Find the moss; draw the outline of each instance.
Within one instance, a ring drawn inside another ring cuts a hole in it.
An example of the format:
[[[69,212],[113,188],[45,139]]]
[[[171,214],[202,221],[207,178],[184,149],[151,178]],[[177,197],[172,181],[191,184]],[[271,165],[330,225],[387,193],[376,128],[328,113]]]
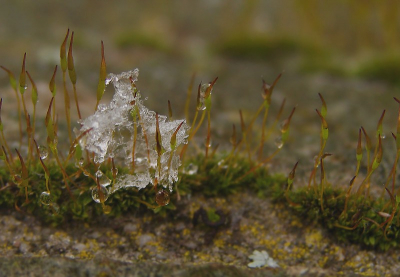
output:
[[[315,72],[322,73],[320,72],[334,76],[350,76],[352,73],[346,65],[339,59],[335,56],[331,54],[326,53],[322,53],[319,55],[313,55],[304,59],[301,63],[299,67],[300,72],[309,73],[317,73]]]
[[[115,42],[117,46],[124,49],[134,47],[142,47],[163,52],[168,52],[171,50],[167,43],[161,38],[157,35],[149,35],[148,33],[134,32],[124,33],[120,34],[115,38]]]
[[[256,35],[244,34],[246,35],[235,36],[228,38],[223,41],[217,43],[215,46],[216,51],[221,54],[232,57],[254,59],[260,59],[260,58],[276,60],[288,55],[297,54],[308,54],[317,51],[316,47],[307,42],[302,41],[289,37],[268,37],[260,35]]]
[[[360,65],[359,69],[357,70],[356,75],[370,80],[374,80],[383,81],[391,84],[400,85],[400,56],[397,54],[385,54],[380,56],[371,58]]]
[[[383,209],[385,202],[383,199],[374,200],[366,199],[362,196],[353,196],[349,202],[349,209],[342,215],[344,208],[345,201],[344,192],[340,189],[335,189],[329,188],[324,190],[323,205],[322,209],[319,195],[316,195],[312,189],[302,188],[289,193],[288,196],[292,202],[297,204],[291,209],[305,221],[314,221],[325,227],[338,241],[349,242],[363,245],[368,248],[372,248],[382,250],[387,250],[390,248],[397,248],[399,244],[397,239],[400,235],[398,223],[393,223],[390,227],[385,236],[385,230],[372,222],[373,221],[381,225],[386,219],[379,216],[377,212]]]

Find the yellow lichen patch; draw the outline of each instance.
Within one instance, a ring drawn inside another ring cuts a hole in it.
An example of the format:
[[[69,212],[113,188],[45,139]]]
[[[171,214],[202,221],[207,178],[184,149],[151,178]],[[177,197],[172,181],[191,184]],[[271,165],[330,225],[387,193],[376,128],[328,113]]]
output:
[[[318,261],[318,265],[322,268],[324,268],[326,263],[328,262],[329,258],[329,256],[327,255],[325,255],[321,257]]]
[[[147,223],[151,222],[152,218],[151,216],[144,216],[142,219],[143,223]]]
[[[43,249],[40,249],[39,251],[33,254],[33,257],[46,257],[48,256],[47,252]]]
[[[197,257],[200,261],[207,262],[211,262],[215,261],[215,258],[211,255],[210,254],[201,252],[202,253],[197,253]]]
[[[273,248],[271,255],[272,257],[273,258],[277,260],[282,260],[286,259],[286,258],[289,254],[286,250],[278,248]]]
[[[221,248],[225,247],[225,241],[222,239],[215,239],[214,241],[214,245],[219,248]]]
[[[216,205],[222,207],[226,206],[226,199],[224,198],[216,198]]]
[[[250,232],[253,237],[257,237],[261,234],[265,232],[265,227],[258,222],[252,222],[252,224],[250,225],[244,225],[244,224],[240,226],[240,231],[243,233]]]
[[[304,247],[294,246],[291,250],[292,253],[291,256],[296,259],[304,259],[310,255],[309,250]]]
[[[308,230],[305,239],[307,246],[311,247],[315,247],[320,248],[323,242],[323,237],[320,231],[318,230]]]
[[[190,229],[186,228],[184,228],[182,232],[183,237],[184,236],[186,236],[190,235],[191,232]]]
[[[248,251],[249,250],[245,247],[238,245],[233,245],[232,248],[236,250],[238,252],[247,253]]]
[[[304,226],[302,222],[300,222],[298,218],[293,219],[290,223],[290,224],[292,227],[296,227],[303,228]]]
[[[368,252],[364,251],[360,251],[355,255],[351,257],[347,262],[346,260],[344,267],[350,268],[355,271],[353,272],[361,276],[381,276],[376,274],[375,261],[374,257],[369,254]]]
[[[94,255],[93,253],[89,251],[84,250],[80,252],[77,256],[78,258],[83,259],[91,259],[95,256]]]
[[[108,239],[106,243],[108,247],[114,247],[119,246],[124,244],[125,238],[121,238],[119,235],[112,231],[108,231],[106,234],[106,235]]]
[[[154,246],[156,249],[157,253],[165,251],[165,249],[161,246],[161,242],[159,241],[156,241],[152,242],[148,242],[147,245],[152,246]]]
[[[230,230],[226,230],[225,233],[227,236],[232,236],[232,231]]]
[[[136,232],[130,232],[129,235],[129,240],[133,242],[135,242],[138,236],[139,237],[141,234],[142,236],[142,229],[138,226],[136,230]]]
[[[185,262],[192,262],[192,255],[191,251],[187,251],[183,254],[183,258]]]
[[[57,231],[53,234],[54,236],[54,237],[62,239],[63,238],[67,238],[67,236],[69,240],[69,238],[68,234],[62,231]]]
[[[86,248],[90,250],[91,252],[96,253],[101,247],[99,245],[97,240],[95,239],[88,239],[85,244]]]

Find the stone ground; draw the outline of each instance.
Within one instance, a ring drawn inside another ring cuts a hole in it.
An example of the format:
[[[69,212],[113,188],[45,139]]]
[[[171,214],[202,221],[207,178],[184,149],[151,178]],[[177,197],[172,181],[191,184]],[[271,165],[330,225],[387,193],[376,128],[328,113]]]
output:
[[[274,205],[265,199],[260,199],[249,193],[222,198],[205,199],[201,196],[182,199],[174,218],[165,219],[150,213],[143,215],[131,215],[109,220],[106,215],[95,223],[89,224],[70,222],[58,228],[41,225],[35,218],[15,212],[2,212],[0,223],[0,276],[152,276],[336,276],[395,276],[400,269],[397,251],[382,253],[364,250],[357,246],[338,242],[319,226],[308,222],[303,222],[281,205]],[[212,227],[200,222],[195,226],[192,219],[193,214],[199,207],[221,209],[229,218],[221,227]],[[247,265],[252,261],[248,258],[254,250],[265,251],[278,263],[279,268],[250,269]]]

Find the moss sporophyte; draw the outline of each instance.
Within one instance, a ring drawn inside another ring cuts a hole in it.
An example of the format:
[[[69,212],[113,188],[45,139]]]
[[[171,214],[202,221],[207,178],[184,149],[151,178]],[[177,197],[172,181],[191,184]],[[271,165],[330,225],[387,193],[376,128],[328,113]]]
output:
[[[239,110],[240,128],[232,124],[231,150],[226,152],[219,151],[211,145],[212,105],[212,94],[218,78],[197,87],[197,98],[194,113],[190,113],[190,100],[194,83],[194,75],[188,88],[185,109],[186,119],[172,120],[172,107],[168,100],[168,117],[147,109],[136,84],[139,70],[107,75],[104,46],[102,41],[100,70],[94,114],[82,119],[76,86],[77,80],[72,50],[74,34],[68,31],[60,47],[60,60],[66,124],[68,131],[69,148],[58,144],[59,120],[56,111],[56,87],[57,65],[49,83],[49,90],[52,96],[45,118],[37,118],[36,107],[38,100],[38,91],[32,76],[26,68],[26,60],[29,56],[24,53],[21,71],[17,82],[12,72],[5,67],[0,66],[8,76],[17,104],[19,140],[11,144],[7,139],[8,121],[5,125],[1,117],[1,108],[7,104],[0,100],[0,149],[1,169],[0,206],[4,209],[13,209],[39,217],[45,222],[55,225],[71,220],[89,221],[103,212],[112,218],[145,206],[163,215],[174,213],[175,205],[186,195],[200,193],[207,197],[222,196],[249,190],[261,197],[270,197],[273,201],[283,203],[305,220],[317,221],[339,239],[383,250],[400,246],[400,190],[395,184],[398,160],[400,156],[400,100],[394,99],[399,105],[399,114],[396,133],[392,134],[396,144],[394,164],[382,188],[382,193],[378,198],[371,193],[371,176],[380,165],[383,158],[382,127],[385,111],[378,122],[376,134],[371,140],[364,128],[360,127],[356,151],[356,171],[347,188],[332,185],[327,179],[324,163],[332,154],[324,152],[329,138],[328,109],[323,96],[318,94],[323,106],[315,111],[321,122],[320,148],[314,160],[307,184],[297,186],[295,181],[296,163],[287,178],[268,172],[266,167],[288,141],[290,124],[296,108],[291,109],[280,128],[275,150],[268,154],[266,147],[285,111],[285,99],[282,103],[273,121],[269,124],[268,119],[272,95],[281,75],[270,85],[263,81],[263,101],[252,118],[246,118]],[[228,216],[221,211],[200,209],[196,216],[196,222],[200,215],[205,225],[223,224]],[[100,103],[106,88],[112,84],[116,93],[109,104]],[[204,145],[197,145],[194,139],[201,131],[205,130]],[[29,111],[25,101],[30,91],[33,110]],[[69,87],[72,87],[75,107],[71,108]],[[71,112],[76,112],[79,119],[77,123],[71,122]],[[365,165],[367,172],[364,177],[359,176],[360,167]],[[44,128],[39,128],[38,120],[44,120]],[[263,122],[260,128],[255,127],[258,121]]]

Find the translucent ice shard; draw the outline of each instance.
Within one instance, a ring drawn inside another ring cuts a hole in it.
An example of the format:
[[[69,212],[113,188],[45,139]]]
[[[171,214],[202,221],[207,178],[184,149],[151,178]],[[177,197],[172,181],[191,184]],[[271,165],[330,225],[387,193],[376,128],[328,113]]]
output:
[[[110,74],[106,81],[106,85],[113,84],[115,93],[109,105],[100,104],[96,112],[87,118],[80,121],[81,128],[77,133],[77,137],[87,130],[92,129],[80,141],[81,147],[93,154],[95,163],[100,164],[110,157],[134,169],[134,173],[118,176],[110,189],[110,194],[121,188],[133,187],[143,188],[150,184],[155,184],[155,178],[159,185],[172,190],[172,184],[178,180],[178,169],[181,164],[180,158],[175,151],[178,146],[187,143],[187,134],[188,126],[184,120],[170,121],[166,116],[158,115],[159,132],[161,137],[160,142],[162,151],[157,151],[156,127],[156,113],[145,107],[135,83],[137,79],[139,70],[135,69],[118,75]]]

